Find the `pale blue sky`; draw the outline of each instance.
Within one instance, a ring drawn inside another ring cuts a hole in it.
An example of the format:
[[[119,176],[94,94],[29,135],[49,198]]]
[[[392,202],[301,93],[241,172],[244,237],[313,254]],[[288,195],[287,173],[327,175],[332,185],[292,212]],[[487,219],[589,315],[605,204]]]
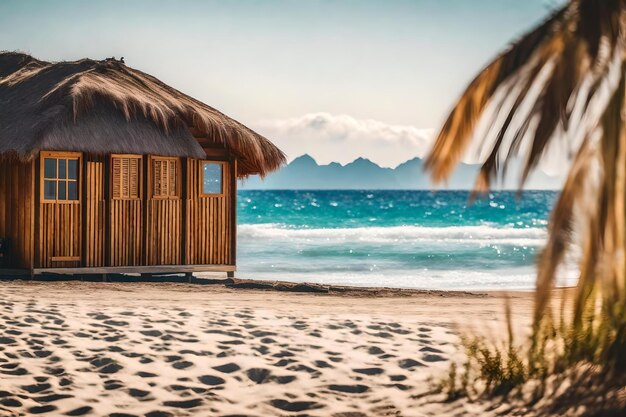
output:
[[[393,1],[177,1],[169,0],[99,1],[70,1],[0,0],[0,49],[25,51],[45,60],[70,60],[86,57],[99,58],[124,56],[127,64],[152,74],[175,87],[254,127],[263,125],[267,136],[275,132],[266,126],[274,120],[282,121],[320,112],[332,115],[347,115],[357,120],[372,119],[388,124],[427,129],[438,128],[454,100],[466,84],[485,63],[512,40],[541,21],[561,0],[435,0]],[[275,140],[285,143],[290,139],[282,136]]]

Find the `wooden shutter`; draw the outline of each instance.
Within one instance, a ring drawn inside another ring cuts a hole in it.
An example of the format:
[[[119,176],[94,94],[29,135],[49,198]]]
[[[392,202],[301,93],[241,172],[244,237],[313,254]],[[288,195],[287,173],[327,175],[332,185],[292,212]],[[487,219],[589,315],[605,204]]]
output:
[[[176,197],[177,195],[177,161],[173,160],[169,161],[169,177],[168,186],[169,196],[172,197]]]
[[[112,195],[114,199],[118,199],[122,198],[121,187],[122,178],[121,169],[121,158],[113,157],[111,167],[112,165]]]
[[[137,158],[133,158],[129,160],[129,198],[140,198],[140,160]]]
[[[176,158],[155,158],[152,159],[153,167],[153,181],[152,192],[153,198],[175,198],[179,197],[179,188],[178,184],[179,172],[179,160]]]
[[[112,172],[111,178],[112,184],[112,195],[113,199],[140,199],[141,156],[112,156],[111,168]]]

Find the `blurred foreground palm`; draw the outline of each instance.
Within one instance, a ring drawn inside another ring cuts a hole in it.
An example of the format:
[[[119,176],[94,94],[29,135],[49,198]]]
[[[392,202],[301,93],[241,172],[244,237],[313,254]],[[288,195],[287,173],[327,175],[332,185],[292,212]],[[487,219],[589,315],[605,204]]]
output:
[[[571,249],[578,249],[580,275],[572,314],[564,316],[569,345],[563,350],[571,362],[586,360],[602,364],[614,371],[626,369],[626,320],[626,73],[626,0],[573,0],[536,29],[523,37],[492,62],[473,80],[448,117],[427,160],[427,166],[436,182],[447,178],[464,155],[472,148],[481,159],[482,166],[476,182],[476,191],[484,191],[500,177],[512,159],[522,160],[521,187],[529,174],[547,159],[566,155],[571,161],[569,174],[551,217],[548,243],[540,258],[538,268],[534,337],[536,342],[553,322],[548,305],[558,269]]]

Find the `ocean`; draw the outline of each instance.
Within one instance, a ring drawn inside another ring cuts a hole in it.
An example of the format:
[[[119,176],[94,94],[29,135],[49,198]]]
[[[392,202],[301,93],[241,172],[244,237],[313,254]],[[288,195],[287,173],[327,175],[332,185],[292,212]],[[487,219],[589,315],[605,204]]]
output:
[[[238,276],[248,278],[356,286],[459,290],[534,289],[536,257],[545,243],[547,222],[558,193],[549,191],[525,191],[519,200],[513,191],[494,192],[470,205],[468,191],[305,191],[291,190],[263,191],[241,190],[238,195]],[[571,285],[575,279],[574,270],[565,271],[558,285]]]

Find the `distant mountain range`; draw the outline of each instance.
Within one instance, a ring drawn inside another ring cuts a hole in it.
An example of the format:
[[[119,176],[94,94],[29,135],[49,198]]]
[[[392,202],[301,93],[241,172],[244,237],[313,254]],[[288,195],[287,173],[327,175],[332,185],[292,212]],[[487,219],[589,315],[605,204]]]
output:
[[[468,189],[472,188],[479,166],[475,165],[461,164],[446,184],[439,187],[433,187],[428,176],[423,170],[423,160],[419,158],[414,158],[407,161],[394,168],[384,168],[365,158],[359,158],[345,165],[334,162],[327,165],[319,165],[310,155],[306,154],[295,159],[285,167],[269,175],[263,180],[254,176],[240,182],[239,189],[417,189],[431,189],[435,188],[452,189]],[[559,178],[550,177],[540,172],[530,179],[526,189],[559,189],[563,181]],[[499,188],[506,189],[516,189],[516,180]]]

